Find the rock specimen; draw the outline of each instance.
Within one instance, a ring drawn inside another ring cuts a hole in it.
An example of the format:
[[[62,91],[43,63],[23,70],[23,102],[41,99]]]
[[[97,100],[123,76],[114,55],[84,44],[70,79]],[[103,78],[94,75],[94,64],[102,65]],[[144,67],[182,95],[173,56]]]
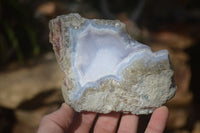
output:
[[[51,20],[49,24],[50,32],[50,41],[53,45],[57,60],[65,74],[65,76],[62,87],[62,90],[65,101],[78,112],[83,111],[89,111],[103,113],[107,113],[114,111],[130,112],[133,114],[147,114],[152,113],[154,109],[160,106],[175,95],[176,87],[173,76],[174,74],[169,58],[168,50],[163,50],[153,53],[149,47],[138,42],[131,38],[126,32],[125,25],[121,22],[117,20],[110,20],[88,19],[84,18],[77,14],[70,14],[68,15],[59,16],[56,18]]]

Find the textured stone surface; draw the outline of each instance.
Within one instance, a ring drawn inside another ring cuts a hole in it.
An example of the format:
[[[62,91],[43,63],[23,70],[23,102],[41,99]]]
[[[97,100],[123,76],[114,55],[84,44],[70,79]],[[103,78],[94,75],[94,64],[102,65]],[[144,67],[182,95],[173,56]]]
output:
[[[125,25],[117,20],[101,20],[95,19],[91,20],[82,17],[77,14],[70,14],[68,15],[58,16],[58,17],[50,21],[49,25],[50,31],[50,41],[53,45],[57,60],[65,74],[65,78],[62,87],[63,94],[65,101],[77,111],[79,112],[84,110],[102,113],[107,113],[114,111],[130,112],[133,114],[148,114],[174,96],[176,89],[173,76],[174,72],[170,63],[168,52],[167,50],[163,50],[153,53],[149,47],[138,42],[131,38],[126,32]]]

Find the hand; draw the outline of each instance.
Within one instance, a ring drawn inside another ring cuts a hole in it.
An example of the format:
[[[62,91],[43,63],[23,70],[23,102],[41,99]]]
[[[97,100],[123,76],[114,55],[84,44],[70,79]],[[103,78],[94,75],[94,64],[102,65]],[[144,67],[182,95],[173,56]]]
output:
[[[74,112],[72,108],[67,105],[67,104],[63,103],[60,109],[48,115],[44,116],[40,123],[39,130],[38,128],[38,133],[63,133],[66,131],[70,133],[76,132],[77,133],[88,133],[90,130],[94,122],[95,118],[97,114],[96,113],[86,112],[74,114]],[[120,113],[110,113],[108,114],[99,114],[93,130],[96,133],[115,133],[120,115]],[[145,133],[162,133],[164,130],[167,121],[168,115],[168,111],[167,107],[163,106],[154,111],[149,122],[147,127],[145,131]],[[127,114],[123,114],[121,118],[120,124],[118,129],[118,133],[136,133],[137,131],[137,127],[139,118],[137,115]]]

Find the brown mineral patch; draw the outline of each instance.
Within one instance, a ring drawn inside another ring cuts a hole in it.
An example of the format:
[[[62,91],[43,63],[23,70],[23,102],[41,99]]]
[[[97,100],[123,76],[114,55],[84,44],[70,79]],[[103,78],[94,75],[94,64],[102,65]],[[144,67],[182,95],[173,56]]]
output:
[[[133,70],[131,70],[131,73],[135,73],[135,71]]]

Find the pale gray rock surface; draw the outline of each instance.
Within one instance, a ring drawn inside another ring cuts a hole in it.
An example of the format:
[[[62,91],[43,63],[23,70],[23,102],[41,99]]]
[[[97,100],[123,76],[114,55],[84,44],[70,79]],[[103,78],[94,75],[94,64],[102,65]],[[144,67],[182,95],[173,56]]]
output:
[[[168,52],[167,50],[163,50],[153,53],[149,47],[134,40],[126,32],[125,26],[121,21],[115,20],[86,19],[77,14],[70,14],[68,15],[63,15],[51,20],[49,24],[50,32],[50,41],[53,45],[54,50],[59,64],[65,75],[65,77],[63,81],[62,90],[65,101],[78,112],[83,111],[89,111],[103,113],[108,113],[112,111],[123,112],[130,112],[133,114],[148,114],[153,112],[153,110],[160,106],[173,97],[176,90],[176,86],[174,82],[174,72],[171,65]]]

